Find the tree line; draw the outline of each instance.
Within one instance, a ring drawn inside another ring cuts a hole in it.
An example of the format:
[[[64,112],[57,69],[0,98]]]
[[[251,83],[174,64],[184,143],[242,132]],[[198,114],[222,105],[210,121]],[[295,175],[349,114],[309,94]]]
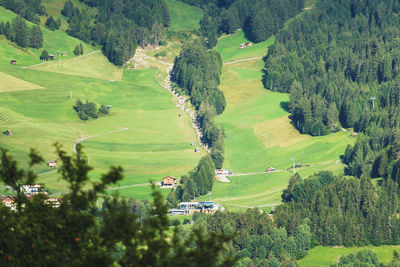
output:
[[[197,166],[191,171],[187,174],[182,177],[180,181],[180,185],[176,189],[171,191],[167,199],[168,202],[171,207],[176,208],[180,201],[188,202],[199,196],[204,195],[212,191],[212,188],[215,175],[215,166],[210,155],[205,155],[207,156],[202,157]]]
[[[241,0],[228,0],[224,1],[218,0],[211,0],[207,1],[201,0],[183,0],[183,2],[200,7],[205,13],[200,23],[200,28],[199,32],[207,41],[207,45],[211,48],[215,46],[217,42],[217,38],[223,33],[229,34],[233,33],[239,28],[243,29],[247,38],[254,42],[260,42],[265,40],[280,30],[288,19],[293,17],[304,9],[304,0],[257,0],[253,1]]]
[[[46,14],[46,11],[44,6],[42,5],[41,0],[0,0],[0,6],[2,6],[13,11],[13,12],[30,21],[36,24],[40,24],[40,17],[38,16],[42,16]]]
[[[175,62],[170,79],[186,92],[190,97],[191,102],[198,112],[198,122],[203,134],[203,141],[211,149],[211,153],[214,163],[217,168],[221,168],[224,160],[224,133],[223,128],[219,128],[214,121],[215,116],[220,115],[225,110],[226,102],[223,92],[218,87],[220,83],[220,77],[223,64],[219,53],[215,51],[207,49],[204,43],[198,40],[185,44]]]
[[[41,29],[39,25],[34,25],[31,27],[27,26],[26,21],[22,17],[18,16],[13,19],[11,23],[9,21],[5,22],[0,22],[0,35],[4,35],[9,41],[14,42],[18,45],[25,48],[30,47],[37,49],[43,46],[43,35]]]
[[[170,25],[170,18],[167,6],[165,0],[109,0],[105,1],[93,0],[89,0],[83,1],[90,7],[96,9],[97,14],[93,17],[88,14],[85,9],[79,10],[70,0],[65,2],[64,7],[61,12],[66,18],[69,24],[67,32],[71,35],[80,39],[86,42],[93,42],[103,46],[102,50],[104,54],[110,61],[116,65],[122,65],[133,56],[138,45],[145,46],[148,44],[159,45],[163,38],[163,31]]]

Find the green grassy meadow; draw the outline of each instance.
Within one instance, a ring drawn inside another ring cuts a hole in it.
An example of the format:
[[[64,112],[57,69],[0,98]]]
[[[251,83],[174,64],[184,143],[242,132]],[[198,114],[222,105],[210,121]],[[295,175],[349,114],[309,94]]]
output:
[[[326,247],[318,246],[310,250],[306,257],[298,261],[299,267],[309,267],[330,266],[331,264],[335,264],[340,257],[353,253],[356,253],[361,250],[367,249],[371,250],[376,253],[378,258],[381,263],[388,264],[393,258],[393,251],[399,250],[399,246],[391,246],[383,245],[385,246],[373,247],[352,247],[348,248],[340,247]]]
[[[269,46],[274,43],[275,37],[273,36],[265,41],[258,43],[243,49],[238,49],[239,45],[245,43],[250,42],[246,38],[243,30],[238,30],[235,34],[229,35],[225,35],[220,38],[217,45],[215,49],[221,54],[221,57],[224,62],[239,60],[256,57],[262,57],[266,55],[266,52]]]
[[[171,24],[169,30],[172,31],[188,31],[196,29],[199,27],[199,22],[203,16],[203,12],[201,9],[176,0],[166,0],[169,9],[171,20]]]
[[[286,187],[292,173],[290,169],[293,157],[299,165],[308,166],[297,170],[303,178],[322,170],[329,169],[340,174],[343,170],[343,165],[338,162],[347,145],[355,141],[348,132],[341,132],[322,137],[314,137],[300,134],[290,123],[287,112],[284,108],[289,100],[288,94],[276,93],[265,90],[261,83],[263,63],[261,59],[258,59],[224,66],[221,78],[221,86],[227,102],[226,110],[217,120],[218,125],[223,125],[227,136],[225,140],[225,158],[224,167],[236,173],[258,173],[251,175],[230,177],[232,183],[224,183],[216,182],[212,194],[212,198],[224,206],[234,210],[257,206],[262,208],[280,203],[282,190]],[[221,39],[217,47],[226,62],[238,59],[233,53],[236,48],[236,40],[246,41],[241,30],[234,35]],[[253,54],[246,52],[245,57],[252,58],[266,54],[267,48],[250,47],[245,49],[257,48]],[[267,174],[261,174],[269,167],[285,171]],[[208,195],[200,199],[209,199]]]
[[[28,65],[37,63],[33,51],[18,49],[4,40],[0,44],[0,58],[11,55],[19,64],[10,66],[8,59],[0,65],[0,72],[2,76],[11,78],[0,81],[0,87],[15,88],[24,85],[39,86],[40,90],[25,90],[2,92],[0,99],[0,130],[12,129],[14,135],[10,137],[0,134],[0,146],[8,149],[19,162],[26,162],[29,148],[37,148],[46,161],[56,159],[53,143],[58,142],[71,154],[74,142],[82,137],[101,135],[83,142],[84,150],[90,160],[90,165],[95,168],[91,175],[95,181],[112,165],[121,165],[125,171],[125,178],[118,186],[122,186],[147,183],[151,180],[157,182],[166,175],[180,176],[186,173],[196,165],[202,153],[195,153],[189,142],[196,140],[195,132],[190,126],[188,117],[183,113],[182,117],[177,116],[181,111],[175,107],[170,94],[155,81],[159,70],[151,68],[132,71],[115,67],[107,61],[101,52],[95,52],[85,57],[63,58],[62,62],[56,61],[38,65],[22,67],[20,64]],[[98,104],[112,105],[111,114],[95,120],[81,121],[72,108],[77,99],[93,101]],[[67,190],[66,183],[60,181],[58,173],[42,164],[34,170],[41,174],[38,181],[45,183],[52,192],[63,192]],[[110,195],[116,191],[125,196],[134,196],[140,199],[150,197],[150,185],[109,191]],[[76,40],[59,32],[50,32],[49,37],[60,35],[72,40]],[[125,128],[129,130],[102,135]],[[170,190],[162,190],[163,194],[167,194]],[[72,100],[68,99],[72,90]]]

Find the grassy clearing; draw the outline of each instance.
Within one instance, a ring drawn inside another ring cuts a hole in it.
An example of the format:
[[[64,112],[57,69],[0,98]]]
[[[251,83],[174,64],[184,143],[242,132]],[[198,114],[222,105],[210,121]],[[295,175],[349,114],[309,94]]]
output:
[[[378,258],[381,263],[388,264],[393,258],[393,250],[399,250],[399,246],[395,246],[363,247],[345,248],[331,247],[325,247],[319,246],[310,250],[307,256],[298,262],[300,266],[309,267],[330,266],[331,264],[335,264],[340,257],[346,255],[360,251],[360,250],[369,249],[375,252]]]
[[[202,153],[194,153],[190,142],[196,139],[194,131],[189,126],[187,116],[178,117],[180,112],[171,101],[171,95],[154,81],[155,69],[125,71],[121,81],[111,81],[37,70],[29,68],[25,69],[9,65],[0,65],[0,71],[31,83],[47,88],[47,90],[40,90],[9,92],[2,93],[0,100],[0,129],[13,129],[14,137],[0,136],[0,146],[7,148],[19,161],[25,162],[29,147],[37,147],[46,160],[55,160],[53,144],[59,141],[71,154],[73,143],[82,136],[91,136],[128,127],[129,130],[109,135],[101,136],[83,142],[87,155],[91,157],[90,164],[96,170],[91,174],[94,180],[100,179],[100,174],[106,171],[110,165],[121,165],[125,171],[125,179],[118,186],[146,183],[150,180],[159,181],[163,176],[170,175],[180,177],[196,165]],[[99,104],[113,105],[111,114],[98,119],[85,122],[80,121],[72,107],[76,99],[89,100]],[[39,182],[45,183],[54,192],[66,192],[66,184],[59,180],[57,171],[40,175]],[[121,190],[124,195],[137,194],[139,198],[150,197],[150,188],[141,188]],[[91,67],[89,61],[82,65],[76,64],[78,72]],[[52,170],[44,165],[36,169],[37,173]],[[69,101],[69,92],[73,90],[73,100]]]
[[[101,51],[96,51],[86,56],[82,56],[70,59],[55,61],[51,61],[47,63],[39,65],[33,66],[31,67],[34,69],[52,72],[60,73],[83,76],[88,77],[109,80],[121,80],[122,76],[122,69],[117,67],[111,63],[102,55]]]
[[[171,24],[169,30],[172,31],[188,31],[196,29],[199,27],[199,23],[203,15],[203,11],[199,8],[189,5],[179,1],[173,0],[167,0],[167,3],[169,10],[171,18]]]
[[[7,74],[0,72],[0,93],[5,92],[17,91],[22,90],[23,90],[45,89],[44,88],[40,86],[17,78]]]
[[[305,0],[305,8],[309,8],[314,6],[317,2],[319,0]]]
[[[223,125],[227,136],[225,140],[225,161],[224,166],[236,173],[244,173],[263,172],[271,166],[278,170],[291,168],[292,164],[291,158],[296,158],[296,162],[309,167],[297,169],[302,177],[307,177],[318,171],[328,169],[338,173],[343,172],[343,165],[337,162],[348,144],[354,142],[349,133],[342,132],[322,137],[313,137],[306,135],[302,135],[289,123],[288,112],[284,109],[289,100],[288,94],[269,92],[264,89],[261,82],[263,64],[262,60],[253,60],[224,66],[221,78],[221,86],[227,101],[226,111],[217,120],[218,124]],[[277,173],[230,177],[232,183],[224,183],[216,182],[212,195],[213,199],[232,210],[256,206],[264,208],[269,205],[280,203],[282,190],[286,187],[292,173],[291,170]],[[244,54],[234,55],[235,51],[240,53],[245,50],[236,50],[236,40],[243,40],[243,35],[240,30],[235,35],[221,39],[217,47],[225,60],[240,59]],[[267,47],[256,49],[254,55],[247,51],[245,56],[251,58],[266,55]],[[209,196],[201,198],[206,200]]]
[[[234,35],[224,36],[220,38],[217,45],[215,49],[221,54],[222,59],[224,62],[256,57],[261,57],[265,56],[268,47],[275,41],[275,37],[271,37],[265,41],[253,45],[253,46],[242,49],[238,49],[239,45],[250,41],[245,37],[243,30],[238,30]]]

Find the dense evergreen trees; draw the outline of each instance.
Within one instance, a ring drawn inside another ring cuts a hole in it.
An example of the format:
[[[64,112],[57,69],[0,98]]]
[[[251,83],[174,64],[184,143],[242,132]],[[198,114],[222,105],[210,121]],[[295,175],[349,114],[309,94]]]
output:
[[[200,32],[207,40],[208,47],[215,47],[218,35],[222,33],[231,34],[239,28],[243,28],[247,37],[252,41],[257,42],[263,41],[280,30],[288,19],[294,16],[304,9],[304,0],[257,0],[253,1],[241,0],[231,0],[227,1],[215,0],[184,0],[184,2],[201,7],[206,12],[200,23]]]
[[[291,117],[296,128],[303,133],[309,133],[315,135],[322,135],[341,127],[354,127],[363,114],[377,112],[377,109],[391,109],[391,95],[395,94],[392,84],[399,78],[398,57],[396,48],[398,42],[395,36],[399,33],[398,1],[358,1],[354,0],[338,1],[323,0],[318,2],[314,8],[299,18],[294,19],[287,30],[280,33],[275,44],[270,48],[266,58],[264,84],[266,88],[275,91],[291,93],[290,107]],[[374,111],[370,97],[377,97]]]
[[[51,16],[46,20],[45,24],[47,28],[48,27],[49,29],[54,31],[55,30],[59,29],[61,25],[61,21],[60,19],[54,20],[55,19]]]
[[[167,6],[164,0],[109,0],[105,1],[93,0],[85,0],[84,2],[97,10],[97,15],[93,18],[83,9],[81,10],[74,6],[71,1],[66,1],[62,10],[62,14],[67,17],[69,25],[67,32],[72,35],[86,42],[92,41],[103,46],[103,52],[111,62],[117,65],[122,65],[133,56],[138,44],[143,46],[149,43],[154,44],[156,47],[162,39],[164,28],[168,27],[170,23],[170,19]]]
[[[7,39],[15,43],[20,46],[25,48],[30,47],[37,49],[43,46],[43,35],[41,29],[39,25],[35,25],[30,28],[27,25],[25,20],[18,15],[11,23],[7,21],[6,23],[2,22],[0,24],[0,35],[5,35]]]
[[[28,20],[37,24],[40,23],[40,17],[38,17],[46,14],[45,7],[41,4],[41,0],[0,0],[0,6],[4,6],[6,8],[11,10],[22,17]]]
[[[192,216],[195,221],[194,226],[203,224],[207,225],[206,229],[210,232],[219,232],[227,234],[235,233],[232,242],[226,243],[227,250],[225,256],[235,256],[240,258],[235,266],[296,266],[296,260],[304,257],[312,246],[312,234],[307,218],[302,224],[298,225],[293,233],[289,233],[283,228],[277,228],[272,220],[265,214],[256,209],[249,209],[245,212],[218,212],[214,215],[206,216]]]
[[[292,177],[288,187],[281,196],[285,204],[280,206],[276,210],[275,221],[278,227],[284,227],[289,233],[293,233],[306,217],[310,220],[310,226],[316,243],[323,245],[340,245],[351,246],[391,244],[398,244],[400,240],[400,219],[397,215],[399,211],[399,189],[397,183],[389,180],[383,184],[382,188],[378,188],[372,184],[368,177],[362,175],[361,179],[353,178],[336,177],[332,173],[324,171],[304,180],[296,175]]]
[[[171,80],[179,86],[190,96],[191,102],[198,111],[198,122],[203,134],[203,141],[212,151],[211,155],[217,168],[221,168],[223,163],[224,141],[223,142],[224,134],[223,129],[217,127],[214,121],[214,117],[221,114],[225,110],[226,103],[223,92],[218,89],[220,82],[220,76],[222,68],[222,61],[218,52],[212,50],[208,50],[201,42],[195,41],[184,45],[179,56],[175,61],[174,67],[172,71]]]
[[[181,178],[181,184],[176,189],[172,191],[168,197],[168,201],[172,207],[176,207],[178,201],[190,201],[196,197],[202,195],[206,194],[212,190],[213,182],[215,174],[215,166],[211,157],[208,155],[202,158],[199,163],[198,166],[186,175]]]

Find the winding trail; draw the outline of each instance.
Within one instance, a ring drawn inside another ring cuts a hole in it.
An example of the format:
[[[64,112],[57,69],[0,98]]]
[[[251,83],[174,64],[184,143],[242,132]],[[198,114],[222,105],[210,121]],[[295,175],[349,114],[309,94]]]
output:
[[[41,63],[36,64],[27,66],[23,66],[20,68],[29,68],[41,65],[53,63],[59,61],[63,60],[61,58],[60,60],[48,61]],[[101,50],[97,50],[90,52],[81,56],[76,57],[72,58],[64,59],[65,60],[71,60],[79,58],[81,58],[85,57],[94,53],[101,52]]]
[[[167,74],[168,74],[163,83],[163,87],[167,90],[176,98],[177,102],[176,106],[187,113],[190,118],[192,123],[191,125],[193,129],[194,129],[196,134],[197,140],[201,147],[209,153],[210,153],[210,150],[207,145],[202,142],[202,139],[203,135],[200,129],[197,118],[198,116],[196,112],[187,108],[185,104],[188,100],[189,99],[185,96],[180,96],[177,92],[172,89],[171,82],[171,74],[173,66],[173,64],[170,64],[167,68],[166,70]],[[161,61],[160,61],[162,63],[166,63]]]
[[[249,58],[240,60],[225,62],[224,65],[228,65],[233,64],[244,62],[256,60],[264,58],[262,57],[255,57],[253,58]]]
[[[124,129],[112,131],[101,134],[90,136],[84,137],[76,141],[73,146],[73,151],[76,155],[77,152],[76,151],[76,146],[83,141],[89,139],[96,137],[97,137],[113,134],[128,130],[130,128],[122,128]]]

